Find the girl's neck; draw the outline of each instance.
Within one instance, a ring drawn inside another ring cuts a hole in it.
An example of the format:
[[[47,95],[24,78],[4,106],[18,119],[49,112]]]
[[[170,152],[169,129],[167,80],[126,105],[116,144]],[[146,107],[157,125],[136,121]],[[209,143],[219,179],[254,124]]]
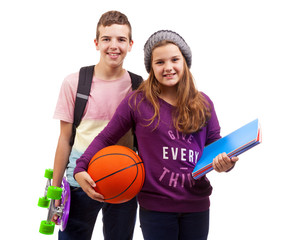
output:
[[[162,90],[161,93],[160,92],[159,97],[171,105],[176,106],[177,104],[177,93],[176,89],[172,89],[174,88],[170,89],[166,90],[168,91]]]

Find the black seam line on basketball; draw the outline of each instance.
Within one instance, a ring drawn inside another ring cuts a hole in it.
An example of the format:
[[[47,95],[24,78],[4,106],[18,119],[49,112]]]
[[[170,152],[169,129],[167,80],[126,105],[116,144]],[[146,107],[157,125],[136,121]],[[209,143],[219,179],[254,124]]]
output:
[[[106,154],[99,157],[98,157],[91,162],[89,163],[89,167],[94,161],[98,160],[98,159],[103,157],[113,155],[111,156],[118,155],[125,156],[131,159],[132,159],[133,162],[136,162],[133,158],[126,154],[116,153],[112,153],[110,154]]]
[[[145,170],[143,165],[140,165],[140,169],[143,173],[142,177],[143,176],[142,178],[143,180],[141,184],[141,189],[143,187],[145,179]],[[137,154],[135,154],[136,159],[140,162],[141,160]]]
[[[110,200],[114,199],[118,197],[124,193],[130,188],[137,178],[138,175],[138,171],[137,172],[135,178],[133,180],[126,189],[117,195],[116,196],[105,199],[103,200]],[[138,170],[138,166],[137,165],[139,164],[140,164],[141,167],[142,165],[141,166],[142,162],[139,163],[138,163],[137,163],[132,166],[135,166],[136,164],[137,169]]]
[[[134,164],[124,168],[112,173],[113,174],[110,174],[102,178],[95,181],[95,183],[100,182],[98,181],[104,180],[104,179],[116,174],[123,171],[127,169],[138,165],[138,164],[142,164],[142,162],[141,162]]]

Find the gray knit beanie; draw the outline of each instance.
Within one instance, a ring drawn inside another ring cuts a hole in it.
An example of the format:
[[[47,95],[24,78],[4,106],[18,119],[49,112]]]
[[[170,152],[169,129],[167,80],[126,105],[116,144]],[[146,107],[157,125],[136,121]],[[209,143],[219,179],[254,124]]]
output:
[[[175,32],[168,30],[160,30],[151,35],[147,41],[144,46],[144,60],[146,69],[149,74],[151,67],[151,58],[153,47],[158,43],[165,40],[172,42],[178,46],[184,57],[186,61],[189,68],[191,67],[192,57],[191,49],[190,48],[185,41],[180,35]]]

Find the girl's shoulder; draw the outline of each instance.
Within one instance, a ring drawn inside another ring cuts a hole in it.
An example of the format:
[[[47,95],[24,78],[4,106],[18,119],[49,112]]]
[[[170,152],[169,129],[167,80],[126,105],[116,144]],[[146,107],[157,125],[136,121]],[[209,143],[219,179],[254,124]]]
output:
[[[132,91],[127,95],[125,99],[127,99],[130,103],[134,104],[132,103],[140,102],[143,98],[144,100],[144,96],[145,96],[143,92],[141,91],[135,90],[133,91]]]
[[[213,103],[209,96],[203,92],[201,91],[199,91],[199,94],[201,94],[207,102],[211,105],[213,104]]]
[[[129,108],[133,110],[131,111],[135,111],[142,107],[143,108],[144,108],[149,105],[149,103],[146,99],[145,95],[142,91],[134,90],[127,95],[123,101],[123,105],[128,105]]]

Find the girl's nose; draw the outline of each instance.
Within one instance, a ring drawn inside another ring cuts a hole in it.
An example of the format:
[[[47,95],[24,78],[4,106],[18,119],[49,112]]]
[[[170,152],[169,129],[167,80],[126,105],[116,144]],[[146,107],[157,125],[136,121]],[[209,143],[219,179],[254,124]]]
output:
[[[166,63],[165,66],[165,72],[169,73],[170,72],[171,72],[173,68],[172,67],[171,63]]]

